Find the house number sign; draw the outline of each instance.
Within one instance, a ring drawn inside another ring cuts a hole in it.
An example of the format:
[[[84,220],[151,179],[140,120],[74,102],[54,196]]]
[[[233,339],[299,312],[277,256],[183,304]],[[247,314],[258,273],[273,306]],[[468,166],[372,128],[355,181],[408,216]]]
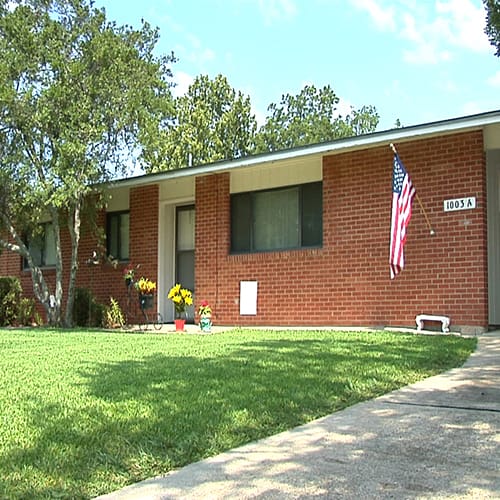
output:
[[[444,201],[444,211],[446,212],[471,209],[476,209],[476,197],[465,197],[467,198],[450,199]]]

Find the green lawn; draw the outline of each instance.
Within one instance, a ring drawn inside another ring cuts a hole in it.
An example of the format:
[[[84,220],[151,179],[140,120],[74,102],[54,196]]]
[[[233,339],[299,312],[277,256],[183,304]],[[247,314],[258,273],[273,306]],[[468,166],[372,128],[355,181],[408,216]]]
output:
[[[235,330],[211,336],[107,333],[94,331],[0,330],[0,498],[89,498],[190,463],[253,440],[282,431],[358,402],[462,364],[476,345],[476,340],[447,336],[419,336],[393,333]]]

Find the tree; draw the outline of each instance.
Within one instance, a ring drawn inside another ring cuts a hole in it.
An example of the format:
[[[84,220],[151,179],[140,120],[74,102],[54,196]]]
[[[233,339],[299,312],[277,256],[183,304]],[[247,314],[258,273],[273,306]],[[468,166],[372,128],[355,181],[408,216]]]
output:
[[[186,94],[175,99],[173,113],[175,121],[167,120],[173,114],[171,109],[166,108],[166,119],[154,138],[153,130],[149,135],[150,141],[144,149],[148,164],[147,171],[152,172],[184,167],[191,164],[198,165],[222,160],[238,158],[253,151],[253,142],[257,126],[255,117],[251,112],[250,98],[233,89],[224,76],[218,75],[213,80],[204,75],[199,75],[191,84]]]
[[[492,46],[496,48],[495,56],[500,57],[500,4],[498,0],[483,0],[484,5],[487,14],[486,19],[486,25],[485,32],[487,35]]]
[[[289,94],[283,95],[279,104],[271,103],[268,108],[269,114],[264,125],[258,131],[256,139],[256,152],[262,152],[271,151],[334,140],[335,139],[374,131],[378,123],[379,117],[374,106],[364,106],[359,110],[352,109],[350,114],[343,118],[339,114],[337,110],[339,99],[329,85],[318,90],[312,85],[306,85],[297,96]]]
[[[96,186],[107,181],[124,169],[124,159],[131,150],[137,151],[139,131],[153,125],[158,118],[158,101],[166,102],[170,96],[168,64],[172,62],[173,55],[155,58],[152,53],[159,34],[145,22],[139,31],[107,21],[104,9],[99,10],[86,0],[0,0],[0,246],[21,255],[30,269],[35,296],[44,306],[49,323],[59,326],[63,321],[63,265],[61,245],[61,229],[67,224],[71,242],[71,259],[66,297],[64,323],[71,326],[78,259],[82,212],[85,201],[96,194]],[[55,285],[49,283],[29,241],[34,241],[44,221],[51,221],[44,229],[50,232],[55,243]]]

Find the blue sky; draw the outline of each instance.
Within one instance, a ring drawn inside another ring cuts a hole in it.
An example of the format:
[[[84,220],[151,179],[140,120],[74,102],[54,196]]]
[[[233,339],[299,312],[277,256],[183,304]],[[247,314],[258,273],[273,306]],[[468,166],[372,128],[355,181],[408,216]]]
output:
[[[203,73],[213,78],[219,73],[226,76],[231,86],[250,96],[254,112],[260,124],[265,119],[267,107],[272,101],[278,103],[283,93],[297,94],[306,83],[320,87],[329,84],[341,99],[341,111],[345,113],[352,106],[375,105],[380,116],[379,130],[391,129],[398,118],[406,126],[500,109],[500,58],[494,56],[494,50],[484,33],[485,12],[480,0],[142,0],[96,0],[96,6],[105,8],[108,18],[122,24],[140,25],[141,17],[161,29],[156,53],[168,53],[173,50],[179,60],[172,68],[177,86],[175,93],[183,93],[194,77]]]

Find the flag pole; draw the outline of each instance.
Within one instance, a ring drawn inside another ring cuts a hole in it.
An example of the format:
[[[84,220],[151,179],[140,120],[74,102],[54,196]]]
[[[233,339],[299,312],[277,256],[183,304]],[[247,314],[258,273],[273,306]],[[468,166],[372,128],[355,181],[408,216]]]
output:
[[[415,196],[424,216],[425,219],[430,232],[430,235],[433,236],[436,234],[430,223],[430,221],[419,196],[417,191],[416,193],[415,191]],[[394,154],[399,156],[397,151],[396,148],[393,143],[390,143],[390,147],[394,153]]]

